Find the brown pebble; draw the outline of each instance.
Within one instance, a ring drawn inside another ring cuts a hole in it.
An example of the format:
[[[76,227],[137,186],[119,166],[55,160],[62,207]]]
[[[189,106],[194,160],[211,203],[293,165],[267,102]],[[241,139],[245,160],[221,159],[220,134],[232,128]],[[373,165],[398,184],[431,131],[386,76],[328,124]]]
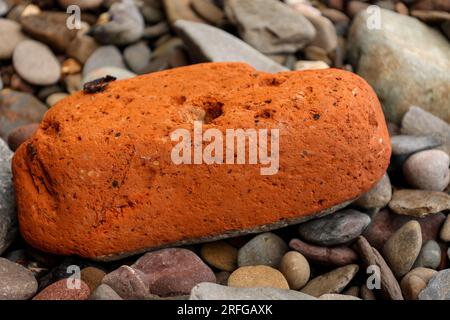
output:
[[[38,123],[34,123],[26,125],[17,128],[10,132],[8,136],[8,144],[10,149],[14,151],[24,142],[30,138],[35,132],[38,129],[39,125]]]

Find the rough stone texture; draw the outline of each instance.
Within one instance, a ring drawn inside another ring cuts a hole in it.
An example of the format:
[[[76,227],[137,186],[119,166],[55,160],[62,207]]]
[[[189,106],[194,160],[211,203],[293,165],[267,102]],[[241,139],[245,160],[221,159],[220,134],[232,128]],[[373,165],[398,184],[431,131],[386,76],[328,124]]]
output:
[[[356,249],[366,268],[370,266],[377,266],[380,271],[380,279],[381,283],[380,294],[383,298],[390,300],[403,300],[402,292],[401,291],[400,286],[392,271],[389,267],[384,259],[378,251],[378,250],[371,246],[367,240],[361,235],[357,240],[355,245]],[[367,293],[368,288],[366,287],[366,291]]]
[[[437,147],[442,144],[441,140],[431,135],[396,135],[392,137],[391,136],[392,155],[402,155],[406,156],[411,154],[417,152]]]
[[[189,294],[191,289],[197,284],[203,282],[216,282],[215,276],[211,269],[194,253],[190,250],[177,248],[170,248],[147,253],[135,262],[131,267],[123,266],[117,270],[105,276],[103,282],[115,290],[122,298],[126,299],[145,298],[151,295],[156,295],[164,297]],[[139,284],[134,287],[133,283]],[[139,290],[133,290],[135,287]]]
[[[309,261],[313,261],[320,264],[336,266],[344,266],[356,262],[358,257],[356,253],[352,249],[347,246],[323,247],[309,244],[298,239],[292,239],[289,244],[291,248],[303,254]]]
[[[426,287],[429,280],[438,272],[431,269],[420,267],[412,270],[405,275],[402,279],[400,285],[405,299],[410,300],[417,300],[420,292]]]
[[[31,298],[36,293],[38,286],[37,282],[31,271],[16,263],[0,257],[0,300],[25,300]]]
[[[32,245],[45,251],[61,254],[72,254],[101,259],[112,259],[153,248],[188,242],[202,241],[285,226],[306,219],[319,212],[334,210],[369,190],[384,174],[390,158],[390,143],[382,112],[375,94],[363,80],[351,73],[335,69],[280,73],[276,75],[259,73],[248,65],[237,63],[215,63],[190,66],[109,83],[105,91],[93,94],[75,93],[50,109],[35,135],[18,149],[13,159],[13,173],[22,235]],[[237,128],[255,128],[255,120],[262,127],[281,128],[280,169],[276,175],[262,176],[260,170],[268,165],[175,165],[171,158],[172,149],[179,141],[171,141],[170,134],[176,129],[185,128],[190,134],[195,119],[204,120],[206,126],[223,131],[231,126]],[[192,186],[193,179],[199,182],[197,186]],[[347,121],[354,123],[350,131]],[[240,201],[223,201],[236,198]]]
[[[107,285],[111,288],[124,299],[129,300],[140,300],[148,298],[150,294],[149,291],[149,286],[144,273],[129,266],[122,266],[110,273],[103,277],[102,283]]]
[[[18,232],[17,218],[15,209],[16,209],[11,170],[11,159],[13,154],[4,141],[0,137],[0,255],[3,253],[15,238]]]
[[[286,243],[278,236],[272,233],[263,233],[255,237],[238,250],[238,266],[265,265],[274,267],[278,266],[283,256],[288,250]]]
[[[265,287],[266,288],[240,288],[224,286],[210,283],[200,283],[191,290],[190,300],[316,300],[316,298],[298,291]]]
[[[316,34],[314,27],[305,17],[297,13],[286,5],[279,1],[275,0],[254,0],[250,1],[232,0],[225,1],[225,11],[229,19],[237,26],[240,36],[243,40],[262,52],[269,54],[278,53],[295,52],[301,49],[315,38]]]
[[[37,123],[33,123],[18,127],[11,131],[8,136],[8,146],[9,146],[11,150],[15,151],[22,143],[28,139],[35,133],[39,126],[39,124]]]
[[[420,252],[422,245],[422,241],[420,224],[416,221],[410,221],[404,225],[391,236],[385,244],[383,248],[383,255],[396,277],[401,277],[411,270],[412,267]]]
[[[6,89],[0,90],[0,138],[7,139],[10,132],[16,128],[27,124],[40,122],[42,118],[47,110],[47,107],[32,95],[27,93]]]
[[[345,209],[343,210],[324,217],[306,222],[299,225],[299,235],[305,240],[319,245],[332,246],[347,243],[353,240],[361,234],[371,221],[369,216],[353,209]]]
[[[268,266],[261,265],[259,266],[247,266],[241,267],[236,270],[232,273],[228,279],[228,286],[235,287],[243,287],[247,288],[262,287],[267,287],[283,289],[289,289],[289,285],[287,281],[281,272],[273,268]]]
[[[311,295],[315,297],[319,297],[325,294],[334,293],[340,293],[347,285],[353,278],[359,269],[358,265],[352,264],[331,271],[325,274],[319,276],[309,281],[305,287],[301,291],[304,293]]]
[[[450,170],[449,172],[450,159],[449,155],[443,151],[439,150],[425,150],[412,155],[407,159],[403,165],[403,172],[404,176],[410,185],[418,189],[436,191],[443,191],[449,185],[450,179]]]
[[[439,235],[439,231],[445,219],[445,215],[442,213],[432,214],[422,218],[411,217],[411,216],[400,215],[393,213],[388,210],[382,210],[372,215],[372,222],[368,227],[363,234],[367,239],[371,245],[380,250],[382,249],[386,241],[390,238],[392,234],[409,221],[413,220],[417,221],[421,225],[422,237],[423,241],[425,242],[429,240],[436,240]]]
[[[279,269],[282,273],[288,282],[290,288],[296,290],[300,289],[308,282],[310,275],[310,267],[308,262],[304,256],[300,253],[295,251],[290,251],[285,254],[280,262]]]
[[[184,20],[178,20],[175,24],[176,31],[183,40],[194,60],[201,62],[207,61],[214,62],[232,62],[239,61],[247,63],[260,71],[273,72],[287,71],[288,69],[270,59],[240,39],[220,29],[202,23],[198,23]]]
[[[411,105],[417,105],[445,120],[450,121],[450,92],[447,87],[450,80],[450,73],[446,72],[450,69],[450,45],[446,38],[437,30],[426,25],[414,18],[398,14],[381,8],[381,30],[369,30],[371,14],[365,10],[356,16],[349,32],[349,59],[356,71],[372,85],[383,104],[386,118],[390,121],[399,123],[405,113]]]
[[[76,29],[70,29],[65,26],[69,15],[64,12],[53,12],[45,11],[35,15],[22,16],[20,21],[23,31],[28,34],[33,38],[48,45],[57,51],[64,52],[72,40],[76,37],[77,31]]]
[[[420,292],[419,297],[420,300],[450,300],[450,269],[446,269],[439,272],[430,279],[427,286],[424,290]]]
[[[32,300],[87,300],[90,295],[90,291],[88,285],[82,281],[80,281],[80,288],[68,288],[68,279],[63,279],[54,283],[47,287],[36,295]]]
[[[430,113],[425,111],[418,107],[412,106],[403,118],[401,131],[403,134],[416,135],[430,135],[434,137],[440,141],[442,145],[439,149],[444,151],[450,155],[450,125],[446,122]]]
[[[376,208],[383,208],[388,204],[392,197],[392,186],[389,177],[386,173],[379,182],[370,190],[357,199],[353,204],[360,207],[367,209]]]
[[[450,209],[450,195],[444,192],[432,191],[402,189],[404,190],[398,190],[394,192],[392,199],[389,204],[389,208],[393,211],[398,214],[408,215],[418,217],[422,217]]]

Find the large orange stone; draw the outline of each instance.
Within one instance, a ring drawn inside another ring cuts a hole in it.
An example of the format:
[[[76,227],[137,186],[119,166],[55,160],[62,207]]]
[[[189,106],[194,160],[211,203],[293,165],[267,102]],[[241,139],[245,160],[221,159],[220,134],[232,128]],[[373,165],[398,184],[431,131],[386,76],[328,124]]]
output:
[[[381,107],[372,89],[363,79],[352,73],[335,69],[269,74],[256,71],[248,65],[239,63],[211,63],[191,66],[140,76],[132,79],[111,82],[104,92],[90,93],[78,92],[63,100],[49,110],[35,135],[18,149],[13,160],[13,170],[21,233],[30,244],[40,249],[57,254],[76,254],[85,257],[108,260],[163,246],[197,242],[270,229],[302,221],[313,215],[328,213],[356,198],[371,188],[385,173],[390,157],[390,143]],[[225,133],[225,129],[279,129],[279,171],[274,175],[261,175],[262,164],[173,164],[170,151],[179,141],[171,141],[171,132],[179,128],[193,130],[193,120],[203,120],[203,130],[215,128]]]

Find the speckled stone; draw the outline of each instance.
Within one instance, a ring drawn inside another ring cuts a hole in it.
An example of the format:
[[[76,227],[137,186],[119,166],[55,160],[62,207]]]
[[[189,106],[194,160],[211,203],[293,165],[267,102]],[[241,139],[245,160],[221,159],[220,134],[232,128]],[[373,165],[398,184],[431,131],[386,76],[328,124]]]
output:
[[[37,282],[31,271],[18,264],[4,258],[0,258],[0,300],[25,300],[31,298],[36,292],[38,288]]]
[[[450,269],[446,269],[439,272],[432,277],[428,283],[427,287],[419,294],[419,300],[450,300]]]
[[[54,283],[47,287],[35,296],[32,300],[86,300],[90,297],[90,292],[89,288],[87,284],[80,280],[80,288],[72,288],[74,289],[68,287],[68,279],[63,279]]]

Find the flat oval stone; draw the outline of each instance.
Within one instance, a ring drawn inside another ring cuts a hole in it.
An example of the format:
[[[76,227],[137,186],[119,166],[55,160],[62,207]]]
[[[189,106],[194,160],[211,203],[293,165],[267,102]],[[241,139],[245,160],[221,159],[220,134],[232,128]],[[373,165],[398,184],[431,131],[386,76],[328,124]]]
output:
[[[51,85],[57,82],[60,77],[60,65],[55,56],[47,46],[39,42],[32,40],[24,40],[17,45],[13,54],[13,64],[15,69],[20,76],[31,84],[38,85]]]
[[[201,256],[207,263],[216,268],[222,270],[232,272],[237,268],[237,262],[238,250],[234,247],[227,243],[223,241],[216,241],[218,242],[207,243],[202,246],[201,251]]]
[[[369,216],[353,209],[346,209],[321,218],[307,222],[299,225],[299,235],[305,240],[320,245],[331,246],[346,243],[351,241],[359,236],[369,224],[371,220]]]
[[[404,275],[409,271],[410,271],[415,261],[419,254],[422,244],[422,240],[420,224],[416,221],[410,221],[404,225],[391,236],[385,244],[383,250],[383,255],[396,277],[400,277]]]
[[[438,213],[442,211],[450,209],[450,195],[444,192],[421,190],[404,189],[402,190],[396,190],[389,204],[389,208],[397,214],[407,215],[417,217],[424,217],[429,215]]]
[[[423,246],[414,264],[414,268],[420,267],[424,267],[433,269],[437,269],[440,264],[442,255],[441,249],[438,243],[433,240],[428,240]]]
[[[16,47],[20,42],[26,38],[21,31],[21,26],[17,22],[8,19],[0,18],[0,60],[6,59],[10,59]]]
[[[449,185],[450,179],[450,170],[449,172],[450,159],[449,155],[443,151],[439,150],[426,150],[414,154],[407,159],[403,165],[403,172],[406,179],[411,186],[418,189],[436,191],[443,191]]]
[[[238,253],[238,263],[239,267],[253,265],[266,265],[274,267],[277,267],[283,256],[288,250],[286,243],[278,236],[272,233],[264,233],[255,237],[243,246]]]
[[[282,272],[289,284],[289,287],[296,290],[300,289],[306,284],[309,279],[310,275],[310,267],[308,262],[304,256],[300,253],[295,251],[290,251],[284,255],[280,263],[279,270]]]
[[[298,291],[266,287],[260,288],[241,288],[225,286],[211,283],[200,283],[191,291],[190,300],[316,300],[316,298]]]
[[[354,264],[353,264],[335,269],[329,272],[319,276],[309,281],[305,287],[300,291],[302,292],[311,295],[315,297],[319,297],[326,294],[340,293],[355,276],[359,269],[358,265]]]
[[[48,252],[109,260],[164,246],[210,241],[220,238],[273,229],[300,222],[314,215],[333,212],[370,189],[384,174],[390,159],[389,137],[379,102],[373,91],[364,80],[352,73],[336,69],[317,70],[271,74],[259,72],[243,63],[207,63],[153,73],[121,81],[108,82],[104,90],[96,93],[76,92],[50,109],[33,138],[20,146],[13,159],[13,171],[22,236],[33,246]],[[216,129],[223,135],[227,129],[254,129],[267,128],[280,130],[279,166],[259,163],[255,164],[175,164],[172,160],[173,149],[180,146],[180,140],[170,138],[177,128],[187,135],[193,134],[194,120],[203,121],[202,127]],[[192,180],[198,181],[194,188]],[[348,121],[353,124],[350,131]]]
[[[440,146],[442,144],[441,140],[431,135],[427,136],[427,135],[423,136],[417,135],[396,135],[391,138],[392,152],[393,155],[409,155],[416,152]]]
[[[262,287],[266,287],[282,289],[290,289],[287,281],[281,272],[271,267],[267,266],[244,266],[246,267],[241,267],[234,271],[230,276],[228,280],[228,286],[233,287],[255,288]]]

